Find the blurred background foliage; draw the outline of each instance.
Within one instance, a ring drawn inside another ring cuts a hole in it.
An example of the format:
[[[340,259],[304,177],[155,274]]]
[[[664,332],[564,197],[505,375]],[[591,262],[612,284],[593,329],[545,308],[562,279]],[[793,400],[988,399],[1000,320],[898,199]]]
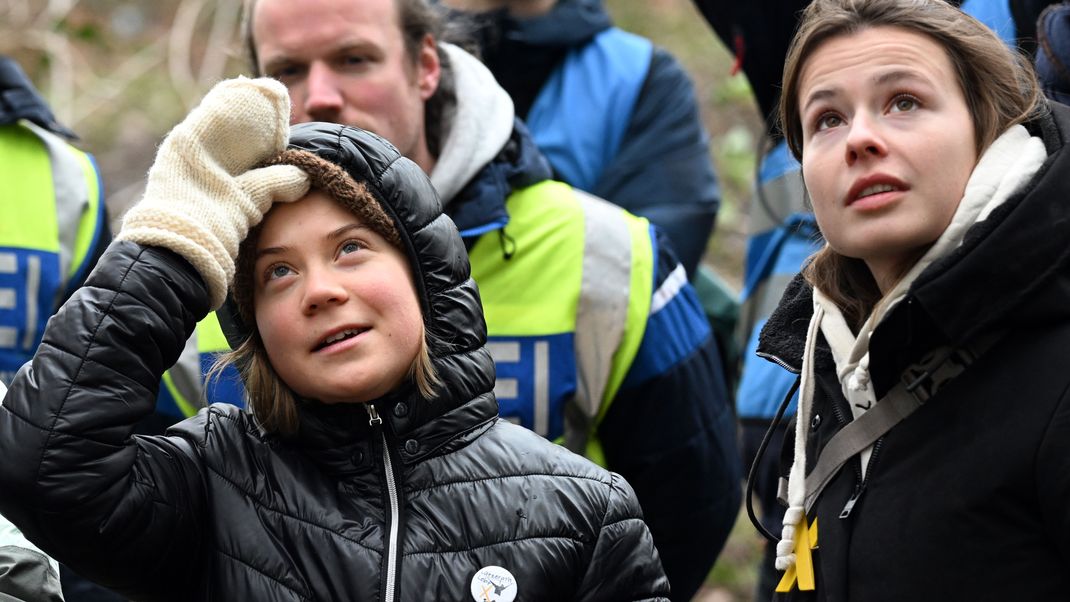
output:
[[[157,0],[150,2],[111,0],[0,0],[0,53],[16,58],[51,104],[59,119],[82,136],[79,146],[95,154],[103,174],[113,228],[117,230],[122,213],[139,198],[158,143],[215,81],[247,72],[239,42],[240,0]],[[619,27],[644,35],[673,53],[691,74],[711,141],[711,155],[721,181],[723,199],[715,234],[710,241],[705,261],[738,290],[741,280],[748,202],[755,174],[755,154],[764,130],[745,76],[732,74],[733,59],[689,0],[605,0]],[[750,600],[760,548],[752,527],[743,516],[710,578],[708,590],[699,595],[701,600]]]

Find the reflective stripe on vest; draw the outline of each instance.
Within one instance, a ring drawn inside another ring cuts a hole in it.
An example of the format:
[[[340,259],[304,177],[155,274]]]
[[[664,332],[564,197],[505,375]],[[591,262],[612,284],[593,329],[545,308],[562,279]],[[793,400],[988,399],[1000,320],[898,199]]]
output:
[[[489,336],[488,348],[495,360],[498,377],[495,388],[503,416],[554,440],[564,436],[567,447],[583,453],[590,433],[618,389],[638,350],[650,305],[653,271],[653,261],[647,221],[559,182],[546,181],[513,193],[506,202],[511,219],[506,229],[516,248],[508,259],[503,255],[497,231],[482,235],[471,250],[472,274],[480,289]]]
[[[805,191],[799,164],[791,154],[784,140],[766,154],[761,164],[759,187],[751,204],[751,219],[754,230],[748,241],[744,289],[741,295],[741,308],[736,339],[744,342],[741,373],[736,395],[737,415],[741,418],[772,418],[784,396],[797,377],[778,365],[755,355],[760,331],[779,302],[786,287],[800,270],[807,258],[822,247],[814,216],[805,207]],[[794,413],[794,401],[788,409]]]
[[[216,312],[211,312],[198,323],[193,334],[188,340],[177,362],[162,377],[162,386],[157,402],[157,411],[178,417],[191,417],[211,401],[229,403],[241,407],[245,406],[243,389],[236,371],[233,367],[229,367],[210,384],[211,391],[207,391],[205,385],[208,373],[219,354],[231,351],[220,326]]]
[[[52,163],[53,183],[55,189],[56,209],[61,267],[68,280],[79,280],[88,268],[88,255],[103,227],[101,205],[101,185],[99,175],[91,156],[72,147],[58,137],[31,123],[24,122],[25,126],[34,131],[47,146]],[[74,291],[61,291],[64,296]]]
[[[91,249],[103,226],[99,178],[94,164],[88,155],[72,147],[55,135],[28,122],[0,126],[0,181],[4,182],[0,205],[0,379],[8,383],[16,370],[31,357],[39,342],[47,320],[66,296],[71,279],[84,273]]]

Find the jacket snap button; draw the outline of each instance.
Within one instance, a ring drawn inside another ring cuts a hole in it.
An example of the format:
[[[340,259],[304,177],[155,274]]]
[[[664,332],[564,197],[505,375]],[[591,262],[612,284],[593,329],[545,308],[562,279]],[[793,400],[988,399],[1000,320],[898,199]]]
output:
[[[396,417],[401,418],[407,416],[409,410],[407,404],[403,403],[399,403],[394,406],[393,412]]]
[[[819,426],[821,422],[821,417],[819,414],[815,414],[811,421],[811,430],[814,431],[818,430]]]
[[[363,464],[365,458],[365,454],[362,449],[358,448],[353,453],[351,457],[352,462],[356,465],[360,465]]]
[[[419,446],[418,442],[414,439],[410,439],[405,442],[405,451],[410,454],[415,454],[419,450]]]

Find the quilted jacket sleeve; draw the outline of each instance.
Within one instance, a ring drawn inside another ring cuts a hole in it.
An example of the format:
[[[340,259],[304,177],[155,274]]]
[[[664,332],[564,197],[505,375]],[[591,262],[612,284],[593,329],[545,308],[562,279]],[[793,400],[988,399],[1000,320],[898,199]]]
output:
[[[160,375],[174,362],[198,319],[208,311],[208,293],[196,273],[183,259],[167,251],[120,241],[111,245],[87,280],[50,321],[34,359],[19,371],[0,410],[0,510],[34,543],[81,574],[107,586],[142,599],[183,598],[183,586],[193,587],[186,572],[198,546],[198,520],[203,504],[197,445],[176,437],[132,437],[133,425],[153,411]]]
[[[641,510],[635,495],[628,483],[618,474],[612,473],[609,502],[587,571],[581,583],[575,599],[579,602],[641,600],[668,600],[669,586],[651,535],[642,518]]]

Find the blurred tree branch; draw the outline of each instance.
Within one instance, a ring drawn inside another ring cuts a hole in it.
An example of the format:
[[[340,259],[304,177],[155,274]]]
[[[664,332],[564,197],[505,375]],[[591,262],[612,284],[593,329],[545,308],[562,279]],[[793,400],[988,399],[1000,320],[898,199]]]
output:
[[[236,0],[213,2],[202,0],[166,0],[143,7],[113,0],[49,0],[44,4],[27,0],[0,0],[0,52],[18,57],[51,103],[58,118],[78,130],[87,119],[108,120],[139,107],[128,104],[123,97],[134,86],[147,78],[152,80],[151,94],[172,94],[180,100],[179,115],[191,108],[211,84],[226,75],[236,42],[240,3]],[[124,16],[135,20],[143,16],[129,14],[138,10],[169,18],[170,25],[161,27],[146,19],[135,25],[142,31],[116,32],[116,20]],[[150,99],[141,97],[129,100],[144,102]]]
[[[236,52],[241,0],[158,0],[150,3],[119,0],[0,0],[0,52],[18,60],[50,103],[58,119],[83,136],[81,145],[95,154],[104,176],[112,216],[116,218],[140,195],[143,177],[159,140],[194,105],[215,81],[237,73]]]

